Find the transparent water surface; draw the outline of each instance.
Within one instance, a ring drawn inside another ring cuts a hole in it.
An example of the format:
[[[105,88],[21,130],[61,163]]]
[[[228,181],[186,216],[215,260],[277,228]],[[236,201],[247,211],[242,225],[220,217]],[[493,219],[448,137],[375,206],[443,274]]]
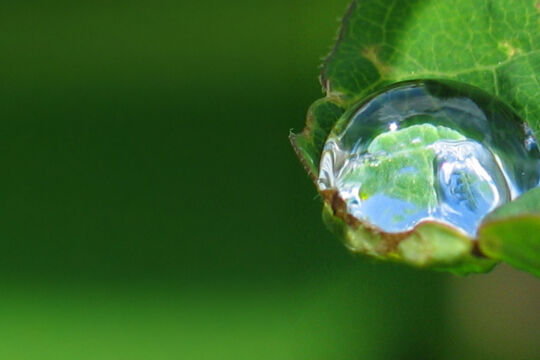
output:
[[[477,88],[453,82],[416,81],[398,84],[374,95],[354,108],[349,114],[339,121],[327,140],[322,153],[318,185],[321,190],[336,190],[347,205],[348,211],[355,217],[378,227],[387,232],[400,232],[410,230],[421,221],[433,220],[454,226],[473,237],[482,219],[495,208],[515,198],[524,192],[540,184],[540,155],[537,141],[531,129],[504,103]]]

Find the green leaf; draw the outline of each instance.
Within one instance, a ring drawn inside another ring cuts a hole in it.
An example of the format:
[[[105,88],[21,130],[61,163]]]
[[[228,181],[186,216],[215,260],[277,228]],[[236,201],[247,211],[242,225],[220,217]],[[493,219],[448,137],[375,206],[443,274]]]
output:
[[[387,84],[403,80],[431,78],[455,80],[477,86],[509,103],[536,131],[540,130],[540,102],[534,100],[540,96],[540,12],[537,0],[467,0],[433,1],[364,0],[353,1],[344,19],[337,44],[323,65],[322,82],[329,98],[338,98],[344,102],[362,98]]]
[[[540,133],[540,39],[540,0],[459,0],[439,1],[417,0],[355,0],[351,4],[343,20],[337,42],[322,66],[321,82],[327,97],[314,103],[308,112],[308,120],[304,131],[297,135],[291,133],[291,142],[311,178],[317,180],[320,157],[325,140],[333,127],[353,110],[351,105],[390,84],[404,80],[423,79],[455,80],[476,86],[508,103],[531,127],[538,137]],[[472,245],[460,250],[461,235],[447,232],[446,226],[433,223],[423,231],[420,225],[411,233],[393,236],[349,218],[332,192],[322,192],[325,203],[324,220],[353,250],[380,258],[460,273],[488,271],[496,260],[503,260],[533,273],[538,266],[531,258],[540,253],[535,236],[526,237],[524,232],[514,229],[517,225],[525,227],[530,231],[538,226],[540,219],[531,213],[531,207],[540,203],[538,196],[528,202],[523,199],[506,205],[491,216],[481,229],[480,248],[493,259],[476,256]],[[395,139],[380,139],[380,146],[397,146]],[[423,193],[417,201],[429,201]],[[517,252],[518,243],[523,244],[523,252]],[[411,183],[419,184],[420,179],[409,179]]]
[[[479,245],[482,252],[492,258],[504,261],[515,267],[529,272],[540,277],[540,187],[528,192],[519,198],[494,212],[487,217],[479,231]]]
[[[506,221],[498,221],[491,223],[480,231],[480,235],[482,252],[491,258],[502,260],[519,269],[527,271],[539,277],[540,277],[540,242],[538,236],[540,233],[540,215],[525,215]]]
[[[317,177],[321,150],[328,135],[334,125],[344,112],[343,108],[328,99],[320,99],[313,104],[308,111],[305,130],[300,134],[291,133],[289,137],[292,144],[310,177],[315,180]]]
[[[530,124],[537,135],[540,131],[540,95],[540,8],[536,0],[463,0],[439,1],[413,0],[409,1],[387,0],[364,0],[352,2],[343,21],[337,43],[323,65],[321,82],[326,92],[326,99],[315,103],[308,116],[308,121],[296,148],[302,160],[313,163],[317,167],[321,148],[319,144],[321,138],[326,138],[333,124],[344,110],[335,111],[339,105],[345,108],[353,102],[363,98],[388,84],[409,79],[447,79],[461,81],[481,88],[491,94],[497,96],[512,106],[516,112]],[[319,106],[328,111],[333,115],[318,114]]]
[[[405,263],[409,265],[422,268],[429,267],[435,270],[448,271],[461,275],[489,271],[496,265],[497,260],[474,256],[473,252],[474,244],[465,236],[454,229],[435,222],[424,222],[420,224],[411,232],[404,234],[386,234],[374,231],[351,217],[343,216],[334,212],[333,205],[326,201],[323,208],[323,220],[330,231],[343,240],[345,244],[353,253],[370,256],[377,259],[382,260]]]

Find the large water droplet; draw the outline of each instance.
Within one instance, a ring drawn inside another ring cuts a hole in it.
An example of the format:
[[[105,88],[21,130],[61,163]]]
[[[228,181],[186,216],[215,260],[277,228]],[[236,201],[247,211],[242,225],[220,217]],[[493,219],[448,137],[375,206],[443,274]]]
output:
[[[540,185],[540,154],[537,140],[529,127],[504,103],[479,89],[459,83],[426,80],[401,83],[377,93],[355,107],[337,123],[327,140],[322,154],[318,182],[319,190],[335,190],[346,203],[348,212],[357,218],[388,232],[401,232],[410,230],[421,221],[430,220],[448,224],[459,229],[469,235],[474,237],[481,221],[489,212],[532,188]]]

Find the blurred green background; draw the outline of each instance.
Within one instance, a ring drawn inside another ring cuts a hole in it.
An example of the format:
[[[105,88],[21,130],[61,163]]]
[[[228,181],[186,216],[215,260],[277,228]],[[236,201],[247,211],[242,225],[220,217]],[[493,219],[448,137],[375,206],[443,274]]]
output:
[[[297,0],[259,1],[96,1],[13,1],[0,4],[0,109],[0,159],[2,166],[0,206],[0,359],[482,359],[540,359],[540,286],[535,278],[501,266],[489,275],[462,278],[354,258],[322,225],[316,192],[291,150],[287,137],[290,129],[301,130],[308,105],[323,94],[317,81],[320,60],[329,50],[348,1]]]

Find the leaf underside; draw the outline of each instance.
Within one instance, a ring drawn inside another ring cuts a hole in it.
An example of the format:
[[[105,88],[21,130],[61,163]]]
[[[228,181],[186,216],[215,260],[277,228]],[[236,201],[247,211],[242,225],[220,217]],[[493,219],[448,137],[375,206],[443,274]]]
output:
[[[323,64],[321,81],[326,97],[315,102],[309,110],[306,127],[300,134],[291,134],[291,142],[312,180],[317,178],[320,156],[324,142],[333,126],[353,104],[389,84],[410,79],[444,79],[458,81],[476,86],[508,103],[531,127],[536,135],[540,135],[540,96],[540,0],[460,0],[440,1],[418,0],[405,1],[393,0],[355,0],[351,4],[343,20],[336,45]],[[529,258],[539,255],[540,231],[526,233],[515,228],[521,226],[531,231],[540,227],[540,191],[534,191],[523,201],[507,204],[486,220],[477,239],[482,251],[495,259],[504,261],[538,275],[540,263]],[[466,272],[484,271],[491,266],[462,265],[457,260],[454,266],[435,261],[428,264],[432,266],[458,272],[460,267]],[[362,226],[346,224],[349,234],[340,234],[351,242],[354,236],[350,234],[352,228],[358,233],[368,232],[371,237],[378,233]],[[326,221],[342,221],[326,196]],[[444,231],[439,231],[434,238],[445,238]],[[410,241],[408,253],[413,254],[414,242]],[[519,253],[520,244],[526,253]],[[460,235],[453,239],[458,245]]]

